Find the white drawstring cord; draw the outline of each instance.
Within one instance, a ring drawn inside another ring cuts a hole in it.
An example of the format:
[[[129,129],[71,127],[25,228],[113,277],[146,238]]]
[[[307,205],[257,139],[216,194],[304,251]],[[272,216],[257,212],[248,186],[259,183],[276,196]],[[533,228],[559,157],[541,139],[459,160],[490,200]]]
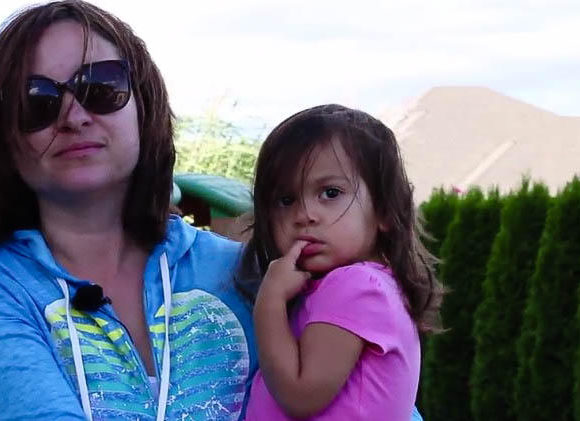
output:
[[[78,336],[77,330],[70,314],[70,303],[68,286],[64,280],[60,278],[56,278],[63,292],[65,298],[66,318],[72,350],[75,368],[81,399],[81,403],[87,420],[92,421],[92,414],[85,374],[84,366],[82,358],[82,352],[80,348],[80,342]]]
[[[160,265],[163,288],[165,317],[165,335],[163,353],[159,396],[157,417],[157,421],[162,421],[165,419],[165,415],[168,397],[170,370],[170,353],[169,330],[172,302],[171,287],[167,257],[165,253],[163,253],[160,258]]]
[[[157,421],[164,421],[168,398],[170,369],[170,354],[169,331],[170,320],[172,304],[171,287],[167,257],[164,252],[160,258],[160,265],[164,300],[165,318],[165,335],[162,364],[159,396],[157,416]],[[93,420],[84,367],[77,330],[70,314],[70,300],[68,287],[65,281],[60,278],[56,278],[65,298],[66,318],[71,344],[75,368],[83,410],[88,421]]]

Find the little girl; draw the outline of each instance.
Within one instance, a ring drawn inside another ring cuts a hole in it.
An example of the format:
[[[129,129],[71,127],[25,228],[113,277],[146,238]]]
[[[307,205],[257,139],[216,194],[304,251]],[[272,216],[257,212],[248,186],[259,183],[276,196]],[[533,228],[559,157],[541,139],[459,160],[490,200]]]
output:
[[[263,278],[255,300],[254,315],[259,354],[260,370],[253,381],[246,421],[268,421],[300,419],[321,420],[367,420],[410,421],[416,396],[420,365],[420,345],[418,331],[436,331],[442,288],[431,272],[433,259],[419,242],[411,187],[407,179],[394,135],[386,126],[366,113],[337,105],[323,105],[299,112],[276,127],[263,144],[257,163],[254,194],[255,220],[253,235],[248,245],[243,267],[257,266]]]

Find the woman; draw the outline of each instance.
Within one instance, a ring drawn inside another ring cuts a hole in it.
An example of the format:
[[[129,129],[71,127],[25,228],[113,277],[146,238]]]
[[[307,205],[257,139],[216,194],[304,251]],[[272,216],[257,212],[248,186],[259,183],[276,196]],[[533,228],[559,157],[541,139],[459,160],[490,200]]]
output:
[[[142,41],[121,20],[86,2],[69,0],[26,9],[4,24],[0,33],[0,367],[0,419],[223,419],[234,420],[243,415],[246,393],[256,366],[250,308],[233,287],[232,277],[240,254],[240,246],[206,232],[198,232],[168,213],[174,158],[171,113],[164,84]]]

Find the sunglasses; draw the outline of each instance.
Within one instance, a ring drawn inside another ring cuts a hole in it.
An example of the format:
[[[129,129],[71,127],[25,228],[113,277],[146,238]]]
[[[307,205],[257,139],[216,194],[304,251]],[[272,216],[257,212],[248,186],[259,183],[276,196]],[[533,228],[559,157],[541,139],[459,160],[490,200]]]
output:
[[[62,83],[43,76],[33,75],[28,78],[24,105],[20,121],[20,127],[23,132],[32,132],[41,130],[49,126],[57,120],[65,91],[71,92],[79,103],[89,112],[102,115],[112,113],[121,109],[128,103],[131,93],[131,86],[129,74],[129,66],[127,60],[108,60],[83,64],[68,81]]]

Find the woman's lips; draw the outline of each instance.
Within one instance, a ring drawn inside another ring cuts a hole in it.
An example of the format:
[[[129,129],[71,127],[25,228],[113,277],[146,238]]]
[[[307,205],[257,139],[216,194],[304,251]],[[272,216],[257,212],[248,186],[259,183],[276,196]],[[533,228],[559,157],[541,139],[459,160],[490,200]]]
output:
[[[74,158],[89,155],[96,152],[104,147],[102,144],[93,142],[83,142],[79,143],[73,144],[57,152],[54,156],[57,157]]]

